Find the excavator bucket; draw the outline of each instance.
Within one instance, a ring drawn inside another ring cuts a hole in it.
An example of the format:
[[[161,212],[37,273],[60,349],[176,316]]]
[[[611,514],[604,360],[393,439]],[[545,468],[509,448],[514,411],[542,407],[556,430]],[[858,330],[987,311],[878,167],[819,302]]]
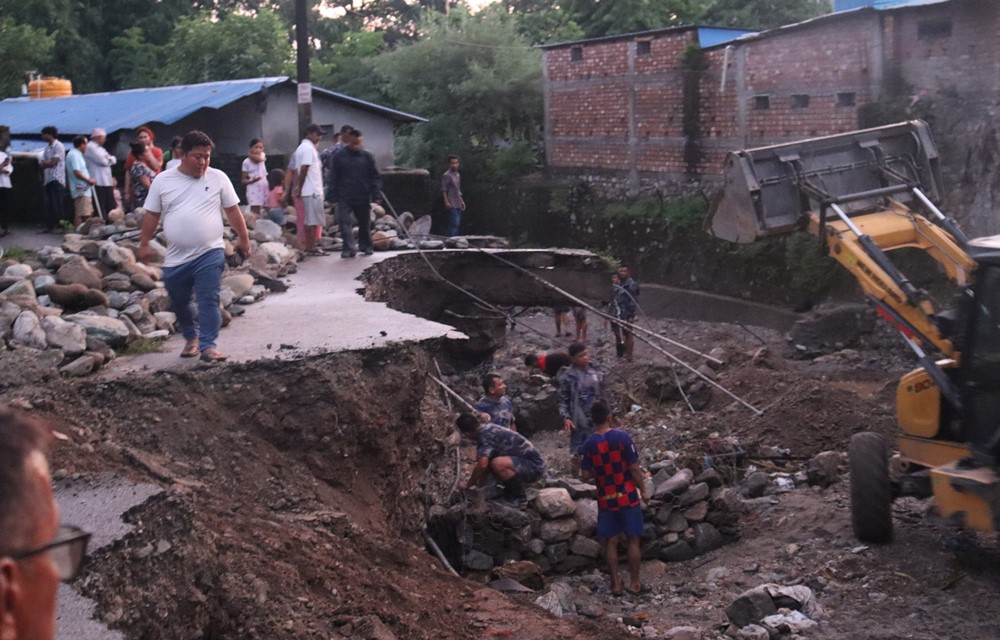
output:
[[[837,203],[850,215],[872,211],[889,196],[906,205],[917,198],[912,189],[918,188],[933,202],[939,202],[942,194],[937,151],[927,124],[921,121],[912,121],[875,128],[728,153],[724,168],[724,185],[713,201],[709,216],[710,231],[715,237],[745,244],[769,236],[787,234],[801,227],[808,212]]]

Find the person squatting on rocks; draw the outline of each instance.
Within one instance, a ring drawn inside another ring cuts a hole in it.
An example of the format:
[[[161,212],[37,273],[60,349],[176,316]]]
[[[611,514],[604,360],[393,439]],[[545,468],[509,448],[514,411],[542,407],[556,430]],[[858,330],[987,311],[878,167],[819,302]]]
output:
[[[564,367],[568,367],[572,364],[572,360],[568,353],[560,351],[538,354],[529,354],[525,356],[524,362],[526,366],[540,370],[551,378],[555,378]]]
[[[460,158],[456,155],[449,155],[448,160],[449,167],[443,174],[441,180],[441,189],[445,207],[448,212],[448,216],[445,235],[449,237],[458,236],[461,222],[461,217],[466,208],[461,188],[461,177],[459,172]]]
[[[39,422],[5,408],[0,408],[0,638],[18,640],[54,640],[56,624],[56,599],[59,582],[72,580],[77,576],[82,565],[90,535],[74,527],[60,526],[58,508],[54,500],[46,451],[52,432]]]
[[[512,402],[506,394],[506,385],[501,376],[490,372],[483,377],[482,384],[485,394],[474,404],[474,408],[480,412],[480,419],[485,422],[491,423],[511,430],[516,432],[517,430]]]
[[[269,190],[268,185],[268,172],[266,166],[265,143],[256,137],[250,140],[248,157],[243,160],[241,167],[241,183],[245,186],[247,202],[252,213],[260,217],[263,208],[266,203]]]
[[[115,207],[114,188],[111,167],[117,162],[117,158],[108,152],[104,147],[107,138],[105,130],[101,128],[96,128],[92,131],[84,153],[87,166],[87,173],[94,181],[94,198],[99,218],[104,219],[109,211]]]
[[[611,428],[612,418],[610,408],[604,400],[596,400],[589,411],[596,430],[583,444],[580,466],[581,477],[595,480],[597,490],[598,512],[597,536],[604,541],[606,561],[611,579],[611,594],[618,596],[622,595],[623,587],[618,568],[618,544],[622,536],[626,538],[627,560],[630,577],[629,594],[641,595],[650,591],[649,587],[642,585],[640,579],[641,556],[640,541],[644,526],[641,504],[648,502],[643,475],[634,443],[626,431]]]
[[[373,156],[363,148],[363,133],[352,128],[347,135],[346,146],[334,154],[331,161],[330,181],[331,191],[327,196],[330,202],[335,204],[343,243],[341,258],[354,258],[360,249],[367,257],[373,254],[374,248],[371,238],[371,203],[381,197],[382,181]],[[354,240],[352,214],[356,219],[358,227],[357,245]]]
[[[250,240],[234,187],[225,173],[209,166],[214,145],[211,139],[201,131],[192,131],[184,136],[181,147],[181,165],[162,173],[154,180],[147,196],[140,240],[139,258],[146,261],[150,254],[149,244],[162,218],[167,244],[163,276],[181,332],[187,341],[180,357],[194,357],[200,354],[202,361],[213,362],[225,360],[225,356],[215,348],[221,322],[220,309],[220,286],[225,264],[222,211],[238,236],[236,250],[242,252],[245,258],[250,256]],[[192,312],[192,293],[197,299],[197,322]]]
[[[74,226],[78,227],[93,216],[93,204],[92,200],[93,190],[96,181],[90,177],[84,153],[88,143],[84,136],[76,136],[73,140],[73,147],[66,156],[66,168],[70,195],[73,201]]]
[[[61,226],[65,213],[66,164],[65,166],[66,153],[64,145],[57,140],[58,130],[53,126],[47,126],[42,129],[42,137],[47,144],[43,152],[41,165],[43,169],[43,197],[45,205],[45,220],[43,228],[39,233],[50,233],[63,231]]]
[[[613,315],[625,322],[634,323],[638,309],[639,285],[631,276],[629,267],[623,264],[616,273],[617,283],[613,277]],[[616,342],[617,356],[628,361],[632,361],[634,348],[634,335],[628,327],[614,323]]]
[[[572,343],[568,351],[573,364],[561,374],[559,394],[559,411],[564,423],[564,432],[569,435],[570,450],[574,456],[579,456],[584,442],[594,431],[594,425],[591,418],[590,412],[594,402],[600,399],[608,401],[609,396],[602,371],[590,363],[590,356],[586,346],[580,343]]]
[[[460,489],[478,486],[492,473],[504,486],[504,498],[522,504],[526,503],[524,484],[538,480],[543,476],[545,468],[542,456],[526,438],[514,431],[492,424],[482,424],[474,414],[464,413],[457,418],[456,426],[463,436],[476,443],[476,463],[468,480],[458,484]]]
[[[298,174],[296,185],[293,190],[293,197],[301,199],[305,231],[304,240],[304,251],[306,255],[321,256],[327,254],[316,247],[316,240],[321,227],[325,224],[324,193],[322,178],[322,170],[317,145],[323,134],[322,126],[311,123],[305,130],[303,139],[293,155]]]

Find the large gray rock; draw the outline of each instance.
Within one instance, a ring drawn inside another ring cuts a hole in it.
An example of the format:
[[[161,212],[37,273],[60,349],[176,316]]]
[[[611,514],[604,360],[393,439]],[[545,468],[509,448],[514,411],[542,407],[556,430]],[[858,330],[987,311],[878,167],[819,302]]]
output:
[[[99,258],[102,263],[114,269],[121,269],[136,262],[134,254],[129,250],[123,247],[118,246],[115,242],[109,241],[105,241],[100,244],[99,251]]]
[[[570,552],[576,555],[583,556],[589,558],[596,558],[600,555],[601,549],[600,543],[593,539],[580,535],[575,535],[570,541],[569,548]]]
[[[831,451],[826,451],[820,453],[815,457],[807,462],[806,468],[807,480],[810,485],[817,485],[822,487],[826,487],[836,482],[839,478],[839,471],[840,465],[843,460],[842,453]]]
[[[10,297],[17,296],[24,296],[33,298],[38,296],[32,283],[28,278],[18,280],[6,287],[1,287],[3,295]]]
[[[268,219],[264,218],[255,221],[254,231],[264,236],[264,242],[281,242],[283,235],[282,227]]]
[[[662,527],[664,531],[678,533],[685,531],[689,527],[687,520],[681,512],[674,510],[668,516]]]
[[[87,287],[100,290],[102,287],[102,279],[100,271],[91,266],[86,260],[79,256],[70,259],[58,269],[56,276],[57,282],[61,284],[81,284]]]
[[[467,553],[463,555],[462,561],[463,565],[466,569],[478,571],[487,571],[493,568],[494,562],[492,557],[479,551],[471,550]]]
[[[164,311],[153,314],[155,321],[156,328],[169,331],[170,333],[174,333],[177,320],[176,315],[172,312]]]
[[[87,336],[100,340],[113,348],[120,348],[125,346],[129,340],[130,332],[129,326],[121,320],[108,317],[82,313],[68,316],[65,319],[81,326],[86,331]]]
[[[266,257],[267,262],[273,264],[282,264],[292,258],[292,250],[285,245],[279,242],[265,242],[258,246],[257,252]]]
[[[93,372],[97,367],[97,363],[92,355],[83,355],[59,369],[61,374],[73,377],[84,376]]]
[[[86,331],[79,325],[69,322],[58,316],[47,316],[41,320],[40,324],[45,334],[48,347],[61,349],[67,356],[73,356],[83,353],[86,349]]]
[[[14,320],[4,315],[0,314],[0,345],[2,341],[10,339],[12,335],[12,329]]]
[[[56,280],[55,277],[49,274],[40,274],[33,278],[33,283],[37,292],[42,293],[46,293],[47,287],[56,284]]]
[[[596,498],[596,486],[576,479],[568,478],[560,478],[554,482],[554,486],[565,489],[569,492],[570,497],[574,500],[582,498]]]
[[[34,312],[25,310],[21,312],[13,324],[12,333],[12,341],[29,347],[41,350],[47,347],[45,331],[42,329],[40,319]]]
[[[690,469],[684,468],[679,471],[668,479],[657,485],[651,498],[663,500],[681,496],[688,488],[694,477],[694,473]]]
[[[576,506],[567,490],[562,488],[546,488],[540,490],[537,497],[534,502],[534,507],[537,512],[545,518],[554,519],[571,515],[576,511]]]
[[[680,497],[679,501],[680,507],[687,507],[697,502],[705,500],[709,497],[710,489],[706,483],[699,483],[690,486]]]
[[[593,535],[596,530],[598,517],[598,507],[596,499],[582,498],[576,501],[576,509],[573,517],[577,521],[579,533],[583,535]]]
[[[752,623],[758,622],[767,616],[777,613],[777,609],[770,595],[763,589],[756,588],[745,592],[727,608],[725,612],[731,623],[738,627],[744,627]]]
[[[133,273],[130,278],[130,283],[136,288],[144,292],[149,292],[157,288],[156,283],[152,277],[144,273]]]
[[[575,519],[570,517],[552,520],[547,520],[542,523],[539,530],[539,537],[548,543],[566,541],[570,539],[578,530],[578,525]]]
[[[171,303],[168,292],[162,288],[156,288],[146,293],[145,298],[148,303],[149,310],[153,313],[171,311]]]
[[[249,292],[253,286],[254,282],[254,277],[249,274],[236,274],[227,276],[222,279],[222,286],[226,286],[230,288],[237,299],[241,298]]]
[[[32,268],[26,264],[18,263],[9,266],[3,271],[3,276],[13,278],[18,280],[28,278],[32,272]]]
[[[769,476],[765,473],[761,471],[754,471],[746,479],[745,484],[744,495],[749,498],[757,498],[763,496],[771,486],[771,482]]]
[[[660,549],[659,554],[659,559],[665,562],[679,562],[688,560],[694,558],[696,554],[689,544],[685,540],[680,540],[676,542]]]
[[[55,305],[74,311],[99,306],[109,306],[109,297],[98,288],[90,288],[82,284],[52,284],[47,286],[45,292]]]
[[[720,532],[711,524],[705,522],[694,525],[693,529],[695,538],[693,546],[696,553],[700,555],[721,547],[724,542],[723,538]]]

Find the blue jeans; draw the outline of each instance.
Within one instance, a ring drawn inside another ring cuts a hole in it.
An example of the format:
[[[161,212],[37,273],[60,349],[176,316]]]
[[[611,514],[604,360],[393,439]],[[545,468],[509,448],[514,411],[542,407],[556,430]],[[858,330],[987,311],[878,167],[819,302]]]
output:
[[[202,351],[215,347],[221,324],[220,303],[220,293],[221,279],[225,265],[224,251],[220,248],[211,250],[189,262],[173,267],[165,267],[163,271],[163,280],[168,293],[182,334],[187,341],[199,339],[199,347]],[[195,296],[197,307],[197,320],[195,317],[191,294]]]
[[[456,207],[454,208],[449,208],[448,221],[446,233],[445,235],[449,237],[453,237],[458,235],[461,220],[462,210],[461,208]]]

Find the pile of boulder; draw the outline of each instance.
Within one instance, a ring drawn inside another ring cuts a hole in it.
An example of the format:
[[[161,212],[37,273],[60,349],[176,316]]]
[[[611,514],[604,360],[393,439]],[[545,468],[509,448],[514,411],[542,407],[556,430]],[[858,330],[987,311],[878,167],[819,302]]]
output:
[[[462,544],[461,565],[470,571],[488,571],[497,566],[516,561],[531,561],[544,573],[568,573],[592,568],[600,562],[601,545],[596,535],[598,509],[595,486],[573,479],[560,478],[548,481],[545,488],[529,493],[529,504],[522,508],[487,499],[446,509],[438,507],[432,515],[437,527],[450,526],[465,532],[457,537]],[[654,476],[646,482],[651,499],[644,509],[645,531],[642,537],[643,558],[670,562],[684,561],[713,550],[738,537],[740,500],[736,491],[725,487],[713,468],[696,475],[690,469],[677,469],[672,461],[666,460],[650,466]]]
[[[730,624],[725,633],[730,637],[748,640],[768,640],[775,637],[784,637],[801,634],[817,625],[816,621],[824,615],[823,609],[816,600],[811,589],[803,585],[784,586],[768,583],[756,587],[745,592],[726,608],[726,614]]]
[[[163,237],[159,235],[150,243],[152,257],[147,265],[138,260],[141,215],[113,210],[106,221],[94,219],[64,236],[60,245],[44,247],[36,252],[22,254],[21,259],[0,259],[0,340],[5,347],[60,351],[60,370],[64,375],[77,376],[91,374],[135,341],[166,338],[175,331],[176,319],[162,281],[162,264],[165,253]],[[247,213],[254,245],[251,259],[235,268],[226,267],[221,294],[224,326],[247,305],[262,299],[269,290],[282,291],[288,287],[278,279],[295,271],[301,253],[289,242],[280,226]],[[226,228],[226,254],[232,256],[234,233]]]

